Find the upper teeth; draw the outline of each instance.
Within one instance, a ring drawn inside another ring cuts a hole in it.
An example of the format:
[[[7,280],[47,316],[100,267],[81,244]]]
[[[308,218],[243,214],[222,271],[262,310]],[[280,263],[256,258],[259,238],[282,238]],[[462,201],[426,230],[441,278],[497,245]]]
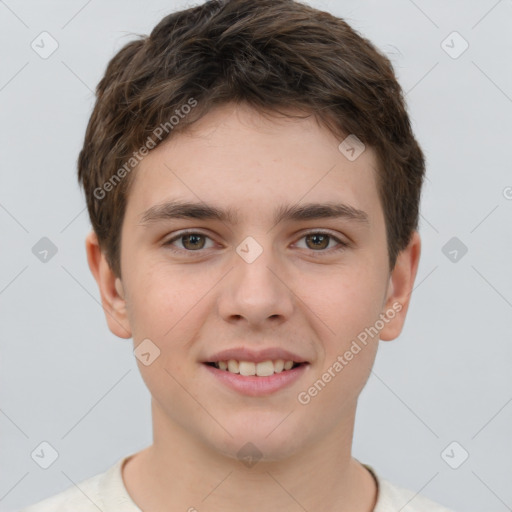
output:
[[[274,361],[270,360],[257,363],[246,361],[239,361],[231,359],[227,361],[219,361],[215,363],[216,367],[222,370],[226,370],[232,373],[240,374],[246,376],[270,376],[275,373],[279,373],[285,370],[290,370],[293,366],[293,360],[286,361],[279,359]]]

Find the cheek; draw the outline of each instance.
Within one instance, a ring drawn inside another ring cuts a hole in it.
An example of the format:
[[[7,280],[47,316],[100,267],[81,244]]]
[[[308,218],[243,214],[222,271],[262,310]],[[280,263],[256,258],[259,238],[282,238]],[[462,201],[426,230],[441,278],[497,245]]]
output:
[[[340,350],[366,328],[374,325],[380,314],[385,290],[385,284],[379,269],[368,264],[363,264],[357,267],[351,266],[332,273],[315,282],[316,286],[303,287],[304,296],[309,298],[306,302],[313,312],[317,314],[329,328],[325,331],[332,341],[329,345],[331,349]]]
[[[187,373],[190,355],[187,344],[194,336],[194,317],[198,311],[197,305],[200,293],[194,294],[192,289],[188,290],[186,280],[183,276],[170,274],[153,268],[152,271],[138,274],[130,283],[131,298],[129,310],[130,323],[132,327],[135,351],[140,344],[139,353],[145,346],[144,351],[157,355],[149,365],[144,364],[142,360],[137,357],[137,364],[142,377],[153,396],[160,404],[171,397],[173,402],[181,394],[180,387],[171,375],[181,382]],[[153,345],[149,344],[146,340],[150,340]]]
[[[154,339],[158,345],[171,334],[174,325],[179,317],[184,316],[186,308],[190,309],[188,302],[193,301],[193,293],[184,293],[179,276],[169,276],[155,268],[150,271],[143,273],[135,273],[129,284],[130,300],[128,307],[128,312],[135,342],[145,338]]]
[[[319,411],[336,404],[333,408],[330,421],[339,421],[354,405],[370,374],[378,348],[379,338],[375,325],[382,310],[382,299],[385,288],[382,282],[382,274],[371,271],[371,267],[366,266],[359,271],[353,268],[338,276],[323,287],[322,293],[316,292],[316,302],[311,307],[329,328],[322,329],[325,334],[322,340],[323,354],[316,372],[311,379],[310,388],[304,390],[307,399],[315,403]]]
[[[159,348],[161,352],[160,362],[173,366],[180,351],[188,350],[188,346],[195,339],[201,316],[205,314],[204,307],[213,307],[204,296],[206,290],[213,286],[214,282],[210,283],[201,275],[194,276],[187,272],[170,272],[168,268],[160,266],[154,266],[150,271],[134,275],[134,280],[130,283],[131,299],[129,314],[135,344],[146,338],[152,340]]]

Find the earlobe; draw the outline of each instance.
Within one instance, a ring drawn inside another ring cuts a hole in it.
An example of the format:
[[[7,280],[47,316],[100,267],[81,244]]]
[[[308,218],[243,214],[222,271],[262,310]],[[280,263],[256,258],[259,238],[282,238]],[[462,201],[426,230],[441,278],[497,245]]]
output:
[[[115,275],[99,245],[96,233],[93,231],[86,236],[86,250],[89,267],[97,283],[100,292],[103,309],[105,313],[108,326],[112,333],[121,338],[129,338],[132,336],[126,306],[125,295],[121,279]]]
[[[398,337],[403,328],[418,268],[421,250],[421,240],[418,232],[414,231],[410,241],[407,247],[399,253],[395,266],[391,274],[388,289],[387,296],[382,313],[385,318],[385,324],[379,335],[380,339],[384,341],[390,341]]]

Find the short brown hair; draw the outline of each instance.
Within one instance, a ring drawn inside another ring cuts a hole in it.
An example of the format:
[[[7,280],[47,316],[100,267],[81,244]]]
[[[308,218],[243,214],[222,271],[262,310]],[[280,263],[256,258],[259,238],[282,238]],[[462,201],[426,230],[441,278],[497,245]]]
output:
[[[136,157],[198,120],[215,106],[231,102],[244,102],[264,113],[293,108],[315,116],[336,135],[354,134],[364,143],[375,148],[379,164],[377,176],[378,190],[385,218],[390,270],[394,268],[398,253],[405,248],[418,224],[420,195],[425,169],[424,155],[413,135],[402,91],[388,58],[341,19],[293,0],[211,0],[201,5],[168,15],[157,24],[149,35],[127,43],[111,60],[96,90],[96,102],[86,131],[84,143],[78,159],[78,178],[84,188],[91,222],[114,274],[120,276],[120,235],[132,175],[128,162],[136,168]],[[167,129],[164,137],[154,135],[176,114],[180,114],[178,123]],[[194,109],[183,110],[185,105],[194,105]]]

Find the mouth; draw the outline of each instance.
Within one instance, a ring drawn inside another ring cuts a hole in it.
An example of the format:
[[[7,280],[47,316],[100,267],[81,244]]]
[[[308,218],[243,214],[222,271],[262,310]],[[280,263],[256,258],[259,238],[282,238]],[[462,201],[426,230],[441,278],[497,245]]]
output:
[[[230,359],[230,360],[206,362],[204,364],[222,371],[249,377],[252,376],[263,377],[267,377],[284,372],[287,372],[300,366],[310,364],[306,362],[295,362],[291,360],[286,360],[281,359],[264,361],[256,363],[249,361],[241,361]]]
[[[212,385],[219,385],[246,396],[257,397],[268,396],[290,387],[309,370],[310,362],[295,362],[291,360],[270,360],[257,362],[231,360],[203,362],[202,365],[213,380]]]

